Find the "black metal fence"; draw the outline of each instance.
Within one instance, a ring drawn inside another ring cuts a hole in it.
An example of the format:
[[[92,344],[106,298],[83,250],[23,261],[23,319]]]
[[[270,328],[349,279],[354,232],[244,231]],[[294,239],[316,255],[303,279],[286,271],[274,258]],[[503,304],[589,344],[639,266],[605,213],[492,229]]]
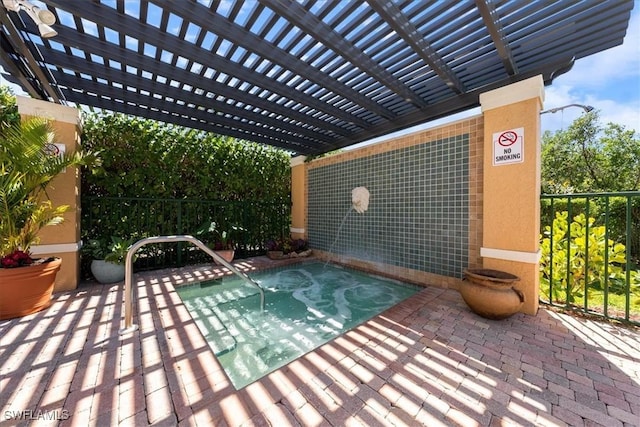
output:
[[[265,250],[265,243],[269,240],[289,235],[290,215],[290,200],[262,201],[241,201],[237,202],[171,199],[99,197],[82,196],[82,238],[85,243],[90,239],[99,239],[110,241],[112,236],[128,239],[138,240],[142,238],[162,235],[193,234],[206,222],[215,222],[218,230],[228,232],[236,247],[236,257],[240,258],[262,254]],[[146,269],[176,266],[210,261],[206,254],[185,243],[166,243],[142,248],[136,262],[136,269]]]
[[[621,192],[617,193],[591,193],[564,195],[541,195],[541,227],[542,231],[541,252],[540,298],[542,302],[582,311],[589,314],[640,324],[640,192]]]

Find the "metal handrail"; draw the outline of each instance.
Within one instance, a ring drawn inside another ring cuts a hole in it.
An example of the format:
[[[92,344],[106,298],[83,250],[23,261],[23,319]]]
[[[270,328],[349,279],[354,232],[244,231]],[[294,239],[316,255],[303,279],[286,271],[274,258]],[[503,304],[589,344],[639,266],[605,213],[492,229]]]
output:
[[[263,290],[258,283],[245,274],[241,272],[234,267],[223,258],[199,240],[192,236],[188,235],[175,235],[173,236],[162,236],[150,237],[139,240],[129,247],[126,257],[125,268],[125,293],[124,297],[125,311],[125,326],[118,332],[122,335],[137,330],[138,326],[133,324],[133,315],[132,311],[133,297],[133,288],[132,284],[133,276],[133,256],[138,249],[145,245],[155,243],[180,242],[190,242],[211,256],[216,261],[244,280],[249,284],[256,287],[260,294],[260,302],[261,310],[264,311],[265,294]]]

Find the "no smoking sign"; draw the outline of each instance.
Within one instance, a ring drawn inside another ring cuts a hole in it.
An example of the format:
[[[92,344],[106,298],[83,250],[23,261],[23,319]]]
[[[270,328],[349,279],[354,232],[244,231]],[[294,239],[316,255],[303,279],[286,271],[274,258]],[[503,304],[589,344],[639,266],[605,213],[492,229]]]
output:
[[[495,166],[516,163],[520,163],[524,161],[524,153],[523,149],[524,135],[524,128],[518,128],[499,132],[493,134],[493,165]]]

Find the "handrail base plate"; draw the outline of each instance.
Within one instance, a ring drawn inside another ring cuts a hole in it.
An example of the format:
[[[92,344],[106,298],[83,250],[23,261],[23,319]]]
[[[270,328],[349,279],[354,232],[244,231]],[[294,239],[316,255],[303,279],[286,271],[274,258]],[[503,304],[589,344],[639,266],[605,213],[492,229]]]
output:
[[[120,336],[125,335],[137,331],[139,328],[137,324],[134,324],[129,327],[121,328],[118,332]]]

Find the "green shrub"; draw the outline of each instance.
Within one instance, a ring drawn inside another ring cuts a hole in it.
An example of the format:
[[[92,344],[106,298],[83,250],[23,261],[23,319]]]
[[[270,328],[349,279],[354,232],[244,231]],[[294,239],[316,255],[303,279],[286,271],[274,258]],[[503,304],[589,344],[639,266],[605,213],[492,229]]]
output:
[[[285,151],[258,144],[121,114],[102,113],[85,115],[82,138],[83,146],[100,152],[103,160],[99,167],[82,172],[82,236],[84,241],[91,239],[107,239],[113,235],[136,240],[144,237],[173,234],[194,234],[204,221],[214,222],[224,229],[237,225],[244,230],[234,243],[238,245],[237,257],[253,255],[263,250],[263,243],[268,237],[288,232],[290,217],[290,155]],[[199,256],[193,257],[183,244],[144,247],[138,263],[147,262],[154,267],[202,261]]]
[[[624,242],[627,236],[627,221],[626,216],[628,197],[608,197],[608,213],[609,237],[614,240]],[[631,211],[630,209],[631,218],[630,228],[631,232],[629,236],[630,241],[630,245],[627,249],[628,256],[630,256],[633,263],[640,265],[640,196],[636,196],[630,198]],[[604,223],[604,218],[606,210],[605,199],[599,201],[601,223]]]
[[[553,302],[564,302],[575,304],[585,297],[586,289],[603,291],[605,287],[605,265],[607,269],[606,285],[610,293],[621,294],[626,293],[626,250],[624,245],[605,238],[605,226],[595,226],[595,219],[582,214],[576,215],[571,223],[568,222],[568,212],[557,212],[553,226],[546,226],[541,241],[541,251],[542,255],[540,265],[541,277],[540,281],[541,293],[546,296]],[[640,285],[640,271],[631,271],[631,292],[637,292]],[[549,256],[553,251],[553,259]]]
[[[640,196],[617,196],[609,194],[593,194],[588,196],[574,195],[567,195],[567,197],[557,197],[541,196],[541,224],[543,228],[551,223],[557,212],[568,211],[569,197],[571,201],[571,213],[572,217],[579,214],[583,214],[595,219],[595,225],[608,225],[608,238],[618,242],[626,242],[627,236],[627,220],[626,213],[628,200],[630,199],[631,209],[631,218],[629,238],[630,242],[627,248],[627,254],[633,264],[640,265]]]
[[[20,115],[18,111],[16,98],[8,86],[0,86],[0,133],[13,126],[18,126],[20,122]]]
[[[85,116],[82,138],[83,145],[86,149],[103,152],[101,167],[85,172],[82,179],[82,194],[94,196],[135,197],[237,201],[242,200],[263,200],[288,199],[290,191],[290,156],[282,150],[236,139],[124,115],[100,113]]]
[[[541,199],[541,224],[550,224],[555,217],[557,212],[568,211],[568,207],[569,203],[568,198],[561,198],[555,197],[552,199],[543,197]],[[598,217],[600,210],[600,206],[591,198],[576,198],[572,197],[570,203],[572,216],[583,214],[587,215],[587,199],[588,201],[588,215],[591,217]],[[553,200],[553,210],[551,205]]]

